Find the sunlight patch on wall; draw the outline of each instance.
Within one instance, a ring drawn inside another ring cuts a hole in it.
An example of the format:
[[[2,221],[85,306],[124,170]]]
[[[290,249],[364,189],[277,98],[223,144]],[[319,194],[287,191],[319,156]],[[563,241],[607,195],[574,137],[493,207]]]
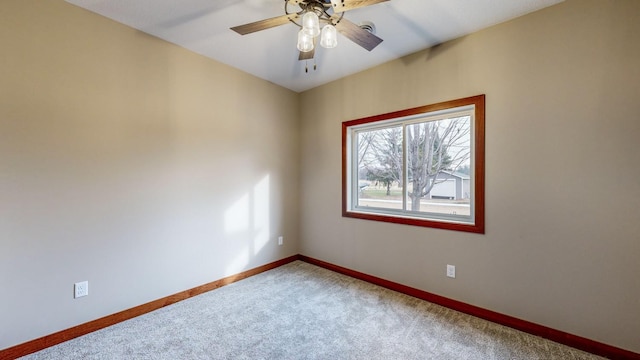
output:
[[[247,246],[243,246],[241,250],[236,252],[235,256],[226,268],[225,271],[225,276],[228,276],[236,274],[245,270],[250,261],[250,253]]]
[[[252,258],[259,254],[269,242],[271,238],[270,228],[271,212],[270,176],[268,174],[255,184],[250,192],[244,194],[224,212],[224,228],[228,243],[228,250],[233,259],[226,268],[226,274],[231,275],[246,270],[246,266],[250,263]]]
[[[249,229],[249,209],[250,203],[249,194],[245,194],[238,200],[226,211],[224,216],[225,232],[227,234],[231,234],[246,231]]]
[[[257,255],[268,242],[270,235],[270,195],[269,191],[270,187],[269,175],[266,175],[259,183],[255,185],[253,195],[253,210],[254,214],[253,219],[253,228],[255,232],[254,241],[254,249],[253,254]]]

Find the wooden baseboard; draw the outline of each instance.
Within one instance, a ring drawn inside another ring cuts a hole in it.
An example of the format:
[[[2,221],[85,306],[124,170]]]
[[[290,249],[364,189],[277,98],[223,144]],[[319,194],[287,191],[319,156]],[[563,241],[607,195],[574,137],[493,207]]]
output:
[[[295,255],[191,289],[95,320],[33,340],[0,351],[0,360],[12,360],[44,349],[92,332],[147,313],[189,298],[218,288],[294,261],[299,260],[333,271],[424,300],[458,311],[538,336],[585,351],[611,359],[632,360],[640,360],[640,354],[547,327],[444,297],[387,280],[302,255]]]
[[[297,254],[259,267],[206,284],[144,304],[110,315],[64,330],[5,349],[0,351],[0,360],[12,360],[44,349],[72,339],[150,312],[186,299],[221,287],[241,280],[260,273],[286,264],[301,259]]]
[[[300,260],[339,273],[399,292],[411,296],[499,324],[506,326],[559,343],[597,355],[612,359],[629,360],[640,360],[640,354],[554,329],[482,308],[390,281],[346,268],[300,254]]]

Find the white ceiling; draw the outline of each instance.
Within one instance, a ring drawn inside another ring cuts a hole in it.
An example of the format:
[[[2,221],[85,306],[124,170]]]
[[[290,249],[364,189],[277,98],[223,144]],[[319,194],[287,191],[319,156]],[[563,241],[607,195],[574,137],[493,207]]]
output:
[[[66,0],[71,3],[147,33],[297,92],[306,90],[438,44],[558,3],[564,0],[394,0],[345,12],[345,18],[357,24],[363,21],[372,21],[376,27],[376,35],[384,40],[379,46],[369,52],[339,34],[338,47],[333,49],[318,48],[315,55],[317,70],[313,71],[313,61],[309,62],[309,72],[305,74],[305,61],[299,61],[296,46],[298,27],[292,23],[242,36],[232,31],[230,27],[278,16],[284,15],[284,0]]]

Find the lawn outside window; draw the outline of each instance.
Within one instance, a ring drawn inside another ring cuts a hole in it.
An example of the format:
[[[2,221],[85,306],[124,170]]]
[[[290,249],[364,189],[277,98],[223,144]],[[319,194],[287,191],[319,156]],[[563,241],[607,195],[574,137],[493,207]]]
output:
[[[342,129],[343,171],[343,216],[364,219],[479,233],[484,233],[484,127],[485,95],[455,100],[359,119],[343,122]]]

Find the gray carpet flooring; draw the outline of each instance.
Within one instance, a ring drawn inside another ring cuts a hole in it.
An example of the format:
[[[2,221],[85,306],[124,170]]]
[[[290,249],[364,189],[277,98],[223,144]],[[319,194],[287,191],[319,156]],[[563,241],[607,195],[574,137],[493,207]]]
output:
[[[302,262],[298,261],[286,265],[81,337],[22,358],[27,360],[46,359],[484,359],[602,359],[593,355],[411,297]]]

